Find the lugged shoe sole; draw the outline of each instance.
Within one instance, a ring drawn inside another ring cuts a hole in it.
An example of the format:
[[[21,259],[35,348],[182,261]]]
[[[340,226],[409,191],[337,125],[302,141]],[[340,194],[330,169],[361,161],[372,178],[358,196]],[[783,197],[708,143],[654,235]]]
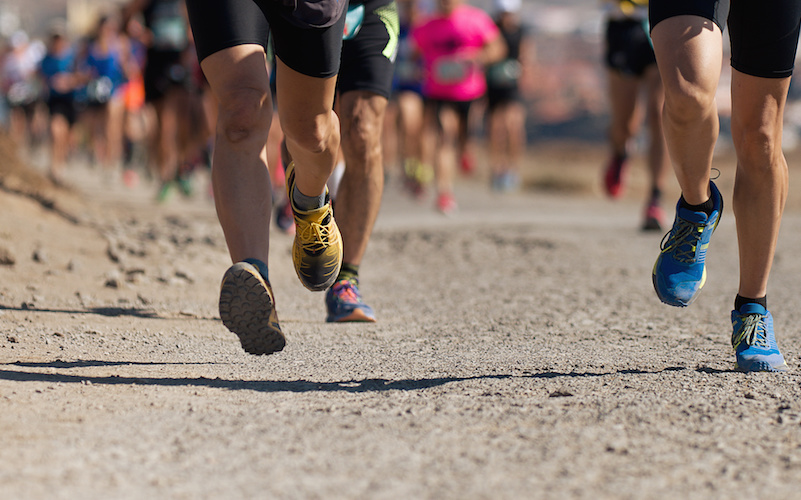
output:
[[[238,336],[243,349],[251,355],[268,355],[282,350],[286,342],[285,337],[280,329],[274,309],[274,301],[268,286],[255,267],[249,264],[240,262],[228,269],[223,278],[220,291],[219,310],[222,323],[232,332]]]

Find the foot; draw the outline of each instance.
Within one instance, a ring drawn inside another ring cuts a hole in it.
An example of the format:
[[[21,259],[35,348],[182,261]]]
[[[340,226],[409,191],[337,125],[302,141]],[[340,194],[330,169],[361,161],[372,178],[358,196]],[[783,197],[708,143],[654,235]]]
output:
[[[643,231],[662,231],[662,227],[665,216],[665,212],[659,204],[655,202],[651,202],[646,208],[642,228]]]
[[[337,281],[326,293],[326,305],[328,314],[326,320],[328,322],[375,322],[376,320],[374,312],[370,306],[364,303],[358,288],[358,280],[351,278]]]
[[[618,198],[623,194],[624,178],[627,164],[625,156],[621,156],[616,154],[610,160],[606,168],[604,178],[604,184],[607,195],[613,198]]]
[[[759,304],[749,303],[742,306],[739,311],[732,311],[731,315],[733,328],[732,345],[735,351],[737,369],[746,372],[769,371],[786,371],[788,368],[775,340],[772,314]]]
[[[437,210],[443,214],[449,215],[456,211],[458,207],[457,203],[454,197],[451,193],[442,193],[438,195],[436,205]]]
[[[322,291],[328,289],[334,282],[340,271],[343,255],[343,247],[340,233],[335,221],[330,201],[326,195],[326,204],[318,209],[307,211],[299,210],[292,201],[292,194],[295,184],[294,163],[290,163],[286,172],[286,183],[288,195],[294,216],[296,229],[292,252],[294,266],[301,283],[311,291]]]
[[[243,349],[250,354],[259,355],[271,354],[282,350],[285,345],[285,338],[279,326],[272,290],[268,282],[260,272],[256,262],[245,261],[234,264],[224,274],[221,286],[219,305],[220,317],[225,326],[239,337]]]
[[[723,199],[715,184],[710,182],[714,211],[709,215],[703,212],[695,212],[682,207],[681,203],[677,204],[675,220],[672,229],[664,237],[661,246],[661,253],[655,264],[652,277],[655,290],[661,301],[667,304],[684,308],[694,301],[706,281],[705,257],[711,237],[719,222],[723,207]]]

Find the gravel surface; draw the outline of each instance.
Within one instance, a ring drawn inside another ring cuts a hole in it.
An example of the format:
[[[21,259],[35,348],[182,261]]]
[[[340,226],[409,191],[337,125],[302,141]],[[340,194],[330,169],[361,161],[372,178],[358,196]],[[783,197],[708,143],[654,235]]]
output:
[[[597,192],[603,152],[569,151],[532,157],[526,192],[501,197],[487,192],[482,181],[462,180],[458,186],[459,212],[451,218],[434,213],[430,199],[421,204],[403,196],[397,181],[388,183],[384,206],[362,270],[362,292],[380,317],[377,324],[326,325],[322,293],[309,293],[298,282],[291,265],[291,237],[274,230],[270,267],[279,315],[289,343],[283,352],[265,357],[249,356],[220,322],[216,306],[221,275],[230,264],[212,204],[202,196],[154,205],[152,185],[129,190],[102,181],[97,171],[75,168],[76,192],[50,191],[48,197],[22,196],[16,186],[0,193],[0,486],[3,498],[438,498],[797,498],[801,489],[801,267],[801,213],[798,193],[792,192],[773,271],[769,297],[780,345],[792,370],[784,374],[742,374],[733,371],[729,318],[738,276],[734,219],[728,208],[710,247],[708,282],[699,300],[686,310],[661,305],[653,292],[650,275],[662,234],[639,232],[643,186],[641,164],[633,172],[631,193],[613,204]],[[721,167],[720,185],[730,208],[733,166]],[[667,204],[672,218],[673,187]]]

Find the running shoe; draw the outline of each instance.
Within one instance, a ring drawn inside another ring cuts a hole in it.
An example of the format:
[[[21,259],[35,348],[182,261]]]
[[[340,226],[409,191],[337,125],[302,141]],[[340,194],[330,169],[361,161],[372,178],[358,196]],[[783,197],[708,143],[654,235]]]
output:
[[[491,185],[492,190],[498,192],[509,192],[518,190],[520,186],[520,179],[517,173],[513,171],[504,171],[504,172],[492,174]]]
[[[475,170],[475,160],[473,156],[469,152],[464,152],[460,157],[460,164],[459,162],[460,169],[463,175],[468,176],[472,175]]]
[[[661,301],[667,304],[684,308],[694,301],[706,281],[705,257],[711,237],[719,222],[723,207],[723,199],[715,184],[710,181],[711,196],[714,204],[714,209],[711,215],[701,212],[696,212],[682,207],[680,201],[677,205],[673,227],[664,237],[661,244],[661,252],[654,266],[652,278],[655,290]]]
[[[642,231],[661,231],[663,222],[665,218],[665,212],[658,203],[652,201],[646,208],[644,216],[644,221],[642,227]]]
[[[433,179],[433,169],[429,166],[413,158],[405,159],[404,166],[405,187],[414,198],[422,198],[425,194],[426,187]]]
[[[248,260],[232,265],[225,273],[222,280],[219,303],[220,318],[225,326],[239,337],[243,349],[250,354],[263,355],[281,351],[285,345],[285,338],[279,325],[273,293],[268,282],[259,270],[260,261]]]
[[[773,329],[773,319],[771,313],[758,303],[747,303],[741,307],[739,311],[733,310],[731,314],[733,330],[732,339],[732,345],[735,351],[737,369],[746,372],[771,371],[771,372],[788,370],[788,366],[778,348]]]
[[[619,198],[623,192],[624,179],[627,165],[626,157],[615,154],[610,160],[606,168],[604,178],[604,182],[606,193],[613,198]]]
[[[295,184],[294,161],[287,166],[286,181],[287,192],[294,216],[296,229],[292,252],[294,266],[301,283],[311,291],[322,291],[328,289],[336,279],[340,271],[343,255],[343,249],[340,232],[335,222],[329,196],[326,188],[326,201],[323,207],[309,211],[302,211],[296,208],[292,199],[292,194]]]
[[[335,282],[333,286],[327,291],[325,300],[328,314],[326,320],[328,322],[375,322],[376,320],[373,309],[368,305],[364,303],[358,288],[358,280],[354,278],[347,278]]]
[[[451,193],[442,193],[437,196],[436,206],[437,210],[443,214],[447,215],[451,214],[457,210],[458,206],[456,201],[454,197]]]

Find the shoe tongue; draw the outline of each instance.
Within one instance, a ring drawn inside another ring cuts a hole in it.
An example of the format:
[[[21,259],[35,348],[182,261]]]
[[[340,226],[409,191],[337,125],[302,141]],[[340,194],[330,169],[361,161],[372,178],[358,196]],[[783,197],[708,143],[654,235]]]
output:
[[[709,217],[705,212],[699,212],[690,210],[683,207],[679,207],[679,217],[687,221],[695,223],[706,223]]]
[[[758,314],[762,315],[766,314],[767,310],[761,305],[757,303],[746,303],[741,306],[738,312],[742,315],[753,314]]]

